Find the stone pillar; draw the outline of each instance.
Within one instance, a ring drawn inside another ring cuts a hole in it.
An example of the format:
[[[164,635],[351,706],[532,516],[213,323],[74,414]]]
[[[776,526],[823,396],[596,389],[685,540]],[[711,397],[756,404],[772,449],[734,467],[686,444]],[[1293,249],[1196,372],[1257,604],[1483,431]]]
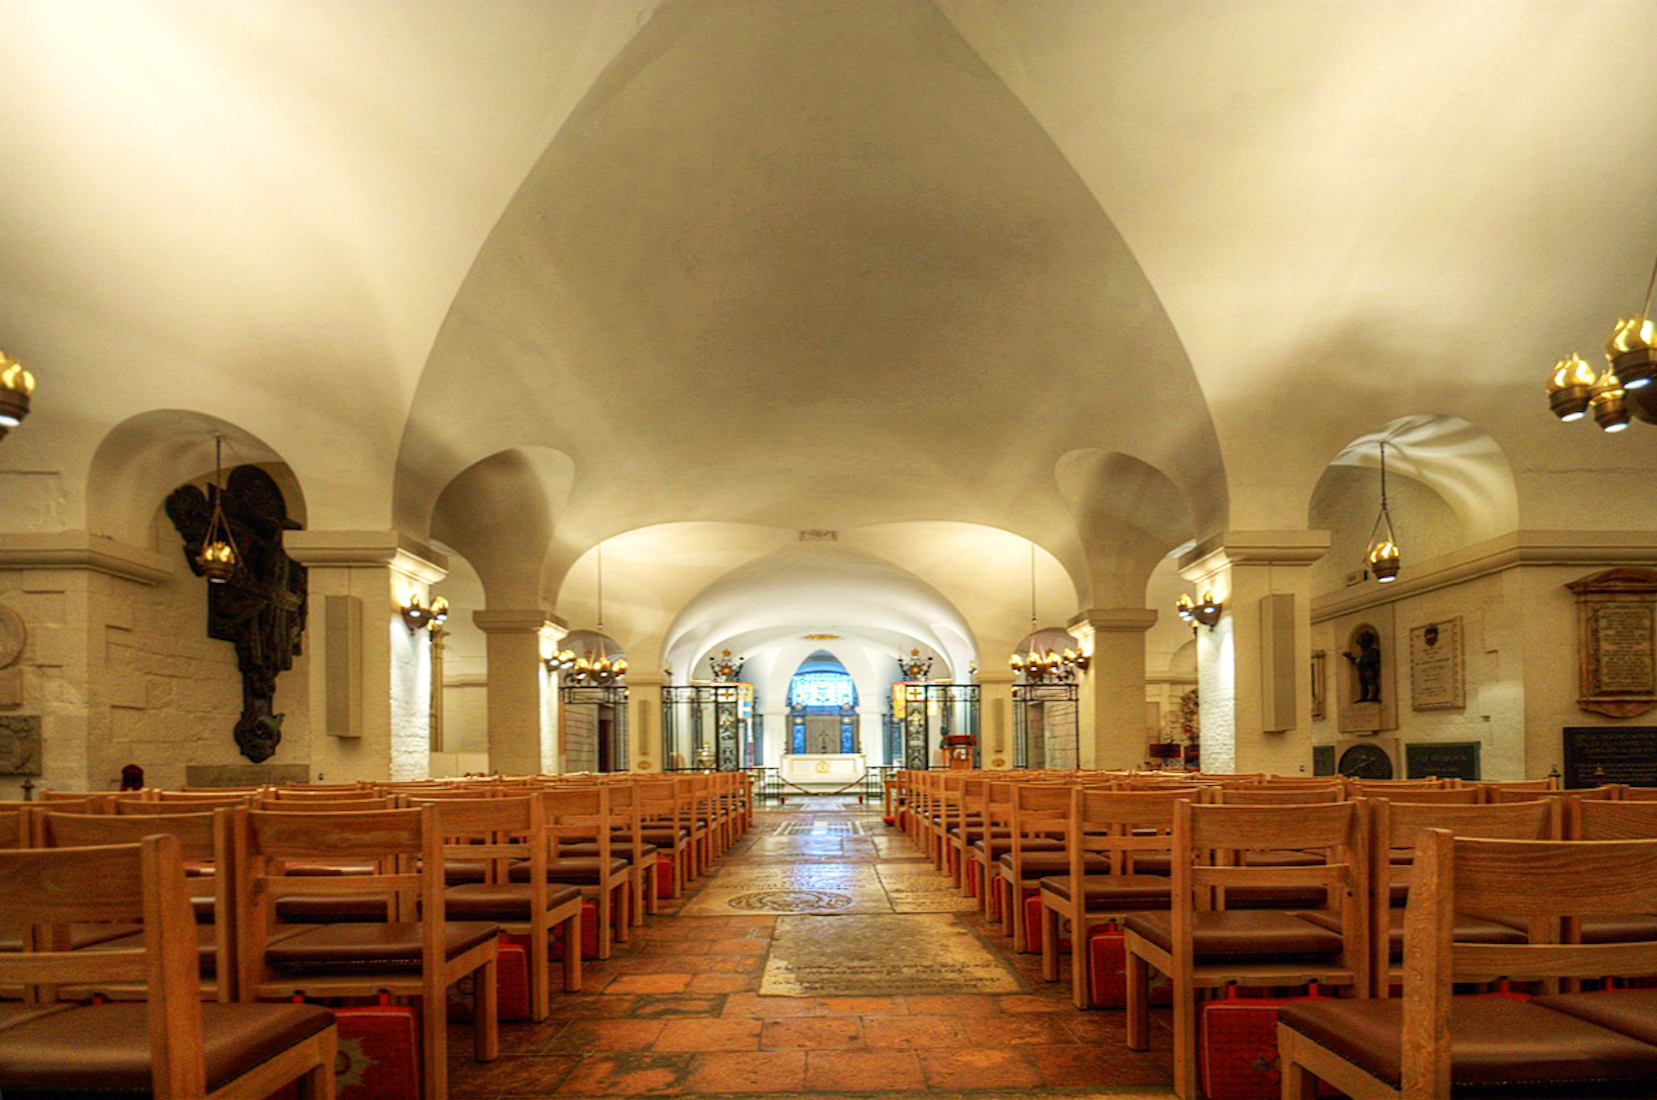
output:
[[[626,680],[628,691],[630,754],[630,768],[636,772],[659,772],[662,766],[662,706],[664,679],[660,676],[642,676],[629,672]]]
[[[488,609],[474,612],[473,621],[486,635],[488,675],[487,700],[490,766],[493,771],[511,776],[562,771],[557,733],[557,675],[548,673],[545,662],[568,630],[560,621],[543,609],[508,610]]]
[[[1311,773],[1310,626],[1310,584],[1308,567],[1323,556],[1331,543],[1327,531],[1228,531],[1198,545],[1180,560],[1180,571],[1197,599],[1210,589],[1223,608],[1216,627],[1197,626],[1202,771],[1295,775]],[[1293,597],[1287,624],[1292,630],[1292,670],[1279,669],[1263,637],[1263,600],[1272,595]],[[1269,685],[1262,680],[1274,674],[1293,677],[1293,713],[1278,720],[1289,728],[1266,730],[1262,698]]]
[[[1014,727],[1012,712],[1012,689],[1015,678],[1010,670],[996,672],[978,671],[976,681],[980,689],[980,759],[983,767],[989,769],[1004,769],[1013,767],[1015,758]]]
[[[1084,768],[1128,768],[1140,766],[1145,759],[1145,632],[1157,622],[1158,612],[1143,608],[1086,609],[1071,619],[1066,628],[1077,639],[1082,652],[1090,657],[1090,668],[1080,676],[1078,705],[1079,765]]]
[[[313,733],[311,751],[312,775],[318,783],[365,779],[413,780],[430,776],[430,631],[410,631],[399,612],[413,595],[429,606],[429,587],[447,575],[446,557],[394,531],[300,531],[287,531],[284,541],[289,556],[308,567],[309,620],[306,640],[313,672],[308,680]]]

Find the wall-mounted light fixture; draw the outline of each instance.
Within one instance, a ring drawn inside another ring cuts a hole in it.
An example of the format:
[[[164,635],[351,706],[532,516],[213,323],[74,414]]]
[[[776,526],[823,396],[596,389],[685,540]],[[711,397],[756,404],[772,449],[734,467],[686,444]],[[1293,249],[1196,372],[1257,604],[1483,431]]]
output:
[[[930,674],[934,659],[930,656],[923,657],[918,649],[912,649],[907,657],[900,654],[897,660],[901,673],[907,681],[918,681],[925,680]]]
[[[1194,631],[1199,623],[1212,629],[1221,617],[1223,606],[1214,596],[1212,589],[1204,592],[1200,600],[1193,600],[1189,594],[1182,594],[1175,605],[1181,620],[1191,625]]]
[[[400,610],[405,624],[411,632],[432,628],[443,623],[448,617],[449,605],[446,599],[442,597],[436,598],[429,607],[423,606],[419,595],[410,595],[408,603]]]
[[[8,357],[4,352],[0,352],[0,438],[4,438],[10,429],[16,427],[29,413],[31,396],[35,387],[35,378],[19,362]]]

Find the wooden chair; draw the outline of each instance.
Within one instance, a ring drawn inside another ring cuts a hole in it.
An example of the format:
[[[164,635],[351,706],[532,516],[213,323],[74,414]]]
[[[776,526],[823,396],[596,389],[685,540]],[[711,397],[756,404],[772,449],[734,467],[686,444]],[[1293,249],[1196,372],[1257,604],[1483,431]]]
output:
[[[633,892],[630,904],[633,926],[642,926],[646,914],[656,914],[660,908],[658,877],[656,871],[661,849],[644,838],[642,809],[636,785],[629,778],[608,784],[612,822],[616,826],[612,831],[612,850],[629,863]],[[577,848],[580,853],[585,854],[584,848]],[[740,811],[732,810],[733,816]]]
[[[678,787],[671,778],[659,779],[640,778],[633,782],[641,823],[641,835],[644,841],[656,847],[659,853],[666,853],[673,867],[671,896],[676,899],[682,896],[686,885],[694,876],[693,851],[689,842],[691,833],[684,804],[678,794]]]
[[[1128,999],[1127,1046],[1147,1049],[1149,969],[1168,975],[1173,992],[1174,1091],[1184,1100],[1196,1095],[1196,1020],[1198,992],[1237,983],[1259,986],[1293,986],[1313,982],[1363,995],[1368,989],[1365,817],[1363,803],[1274,806],[1198,805],[1183,801],[1176,804],[1173,830],[1172,903],[1170,913],[1136,913],[1125,922]],[[1327,910],[1337,914],[1339,931],[1322,928],[1287,910],[1228,910],[1226,891],[1238,888],[1321,888]],[[1319,866],[1269,867],[1238,865],[1249,851],[1326,848],[1330,858]]]
[[[1569,798],[1564,801],[1564,838],[1571,840],[1604,840],[1657,839],[1657,802],[1585,800]],[[1571,929],[1572,935],[1585,943],[1620,943],[1657,940],[1657,912],[1615,916],[1599,914],[1582,917]]]
[[[541,799],[547,850],[544,874],[550,883],[580,886],[584,897],[594,900],[598,913],[598,953],[600,961],[611,957],[614,942],[628,943],[630,919],[631,867],[615,852],[608,788],[598,785],[564,785],[541,789],[537,796]],[[566,842],[594,844],[593,855],[569,855],[563,850]],[[521,861],[509,870],[512,882],[526,881],[532,872],[528,864]]]
[[[1067,871],[1071,863],[1070,848],[1076,843],[1070,831],[1070,786],[1056,784],[1021,783],[1014,785],[1010,807],[1008,850],[996,859],[994,880],[1002,894],[1002,930],[1013,937],[1015,951],[1030,951],[1026,926],[1025,898],[1027,893],[1039,893],[1042,878]],[[1110,870],[1107,858],[1083,852],[1084,873],[1100,874]]]
[[[500,924],[493,922],[451,922],[443,919],[442,845],[435,808],[333,813],[235,810],[233,862],[237,870],[237,927],[241,943],[239,992],[243,1001],[285,999],[295,994],[317,997],[419,996],[422,1000],[423,1095],[429,1100],[446,1098],[448,1067],[446,1005],[448,987],[471,975],[475,981],[474,1041],[477,1060],[492,1061],[498,1054],[496,964]],[[360,894],[369,891],[383,895],[390,922],[275,926],[274,911],[278,896]],[[284,863],[326,858],[420,870],[353,876],[283,876]]]
[[[1110,921],[1121,922],[1129,913],[1152,909],[1166,910],[1171,904],[1171,879],[1165,874],[1143,874],[1135,865],[1135,858],[1152,854],[1165,864],[1172,847],[1171,832],[1176,801],[1192,798],[1192,789],[1118,791],[1077,787],[1070,790],[1068,873],[1041,878],[1043,978],[1055,982],[1060,976],[1058,941],[1062,928],[1068,924],[1072,940],[1072,979],[1074,1004],[1081,1010],[1091,1006],[1090,968],[1084,957],[1089,931]],[[1107,858],[1109,871],[1102,874],[1088,872],[1084,852]]]
[[[152,1096],[156,1100],[241,1100],[268,1095],[297,1080],[301,1098],[332,1100],[337,1033],[329,1011],[304,1004],[202,1004],[197,997],[196,944],[179,839],[157,834],[132,845],[0,851],[0,926],[30,929],[28,950],[0,955],[0,985],[25,984],[41,992],[40,1003],[0,1006],[0,1062],[8,1095]],[[73,922],[129,922],[142,919],[142,940],[119,950],[96,952],[54,950],[55,929]],[[68,987],[142,982],[148,992],[145,1002],[79,1006],[56,1002],[54,990]]]
[[[1440,788],[1413,788],[1370,792],[1364,797],[1385,798],[1394,803],[1403,803],[1423,805],[1474,805],[1485,804],[1484,792],[1476,786],[1463,786]]]
[[[1444,829],[1454,835],[1504,839],[1553,840],[1561,834],[1558,807],[1539,800],[1496,805],[1453,805],[1409,802],[1378,798],[1370,800],[1369,900],[1371,951],[1372,996],[1387,998],[1394,982],[1400,981],[1404,947],[1404,911],[1415,841],[1424,828]],[[1458,943],[1523,943],[1524,931],[1493,917],[1501,914],[1475,915],[1463,912],[1456,915],[1453,935]]]
[[[1545,779],[1512,781],[1481,781],[1475,785],[1486,793],[1486,801],[1495,801],[1492,791],[1513,791],[1536,792],[1559,790],[1560,784],[1557,778],[1550,777]]]
[[[150,834],[176,837],[188,870],[187,885],[197,943],[200,996],[226,1004],[236,1001],[236,941],[234,927],[234,875],[231,869],[229,811],[179,812],[179,803],[131,803],[144,806],[165,806],[176,811],[170,814],[82,814],[57,812],[47,803],[31,815],[32,846],[38,848],[92,847],[119,844],[135,844]],[[139,930],[83,947],[89,951],[117,950],[142,944],[144,931]],[[115,998],[130,997],[142,987],[87,987],[84,994],[97,993]]]
[[[512,798],[439,799],[432,802],[447,855],[471,860],[481,858],[495,864],[486,882],[449,885],[445,892],[446,916],[451,921],[494,921],[506,932],[527,937],[532,1019],[545,1020],[550,1011],[549,943],[553,926],[564,928],[564,990],[578,993],[582,983],[581,937],[582,901],[580,887],[547,884],[545,826],[540,797],[532,794]],[[531,868],[526,883],[509,882],[510,863],[523,860]],[[414,797],[415,806],[423,804],[421,797]]]
[[[1559,789],[1536,789],[1505,787],[1493,787],[1486,790],[1486,800],[1494,804],[1531,801],[1548,798],[1599,801],[1609,801],[1620,800],[1624,788],[1613,784],[1592,788],[1563,790]]]
[[[207,798],[184,801],[147,801],[121,800],[110,804],[115,816],[137,816],[172,815],[194,813],[208,813],[219,808],[230,809],[248,806],[252,803],[248,796],[230,796],[221,798]]]
[[[1575,842],[1457,838],[1445,830],[1427,830],[1417,838],[1406,923],[1403,999],[1299,1002],[1280,1008],[1278,1030],[1284,1100],[1312,1100],[1319,1079],[1356,1099],[1438,1100],[1472,1089],[1485,1096],[1648,1095],[1657,1067],[1657,1028],[1657,995],[1650,990],[1547,996],[1525,1001],[1494,997],[1454,997],[1456,982],[1488,982],[1503,976],[1560,978],[1657,975],[1657,943],[1584,945],[1560,942],[1562,921],[1592,915],[1657,911],[1657,840]],[[1458,943],[1452,936],[1457,912],[1496,912],[1516,917],[1530,927],[1529,943],[1518,945]]]
[[[1275,788],[1263,786],[1239,787],[1214,790],[1210,799],[1214,804],[1262,806],[1275,805],[1306,805],[1334,803],[1344,801],[1346,797],[1345,788],[1338,786],[1309,786],[1290,788]]]

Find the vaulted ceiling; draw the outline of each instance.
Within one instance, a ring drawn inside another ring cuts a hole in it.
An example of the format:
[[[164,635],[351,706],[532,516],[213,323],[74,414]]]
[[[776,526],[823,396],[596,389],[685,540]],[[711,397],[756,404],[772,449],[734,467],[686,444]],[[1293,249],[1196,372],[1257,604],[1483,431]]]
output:
[[[0,109],[0,344],[38,374],[36,413],[0,446],[0,531],[90,527],[135,538],[151,490],[187,471],[175,440],[152,476],[133,475],[160,427],[204,441],[226,427],[246,458],[285,463],[312,528],[397,529],[451,546],[475,568],[482,600],[584,611],[588,562],[601,539],[640,559],[618,629],[667,652],[677,639],[799,634],[838,615],[875,646],[900,636],[962,654],[1023,631],[1028,541],[1041,546],[1043,618],[1137,601],[1162,554],[1219,529],[1298,528],[1327,465],[1400,422],[1470,528],[1656,527],[1657,432],[1638,426],[1620,439],[1554,425],[1539,394],[1547,366],[1573,348],[1594,356],[1616,316],[1636,309],[1657,243],[1657,7],[1644,0],[1349,0],[761,0],[405,0],[344,4],[310,0],[5,0]],[[748,576],[772,613],[759,627],[731,611],[728,588]],[[838,559],[782,550],[803,529],[840,531]],[[876,574],[888,598],[850,615],[840,585]],[[1454,474],[1464,435],[1478,472]],[[790,574],[806,596],[778,595]]]

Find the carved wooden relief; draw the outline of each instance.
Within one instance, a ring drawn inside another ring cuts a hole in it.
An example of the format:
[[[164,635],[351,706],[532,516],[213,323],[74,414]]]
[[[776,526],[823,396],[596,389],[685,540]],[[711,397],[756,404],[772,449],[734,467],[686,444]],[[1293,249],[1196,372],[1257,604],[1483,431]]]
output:
[[[224,584],[209,584],[208,636],[234,643],[243,682],[243,709],[233,734],[243,755],[258,764],[273,755],[281,738],[282,714],[272,713],[276,676],[292,667],[293,658],[301,652],[307,605],[307,569],[285,555],[282,532],[301,526],[288,517],[282,493],[271,476],[254,466],[240,466],[229,472],[222,507],[243,563]],[[184,540],[183,552],[194,574],[202,575],[196,561],[211,517],[211,498],[191,484],[176,489],[166,500],[167,513]]]

